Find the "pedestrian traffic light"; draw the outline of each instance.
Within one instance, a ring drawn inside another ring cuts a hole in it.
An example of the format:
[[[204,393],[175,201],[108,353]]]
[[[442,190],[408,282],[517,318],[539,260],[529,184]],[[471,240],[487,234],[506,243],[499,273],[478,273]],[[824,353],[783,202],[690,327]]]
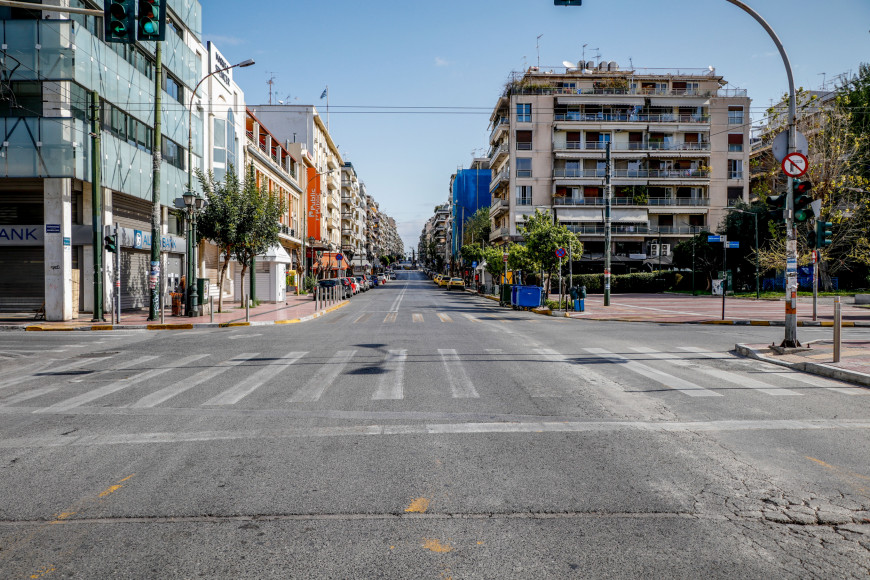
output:
[[[134,14],[133,10],[135,0],[109,0],[105,1],[104,18],[105,42],[124,43],[135,43],[134,18]]]
[[[792,186],[793,196],[794,222],[804,222],[810,217],[807,209],[813,200],[809,193],[813,186],[811,182],[807,181],[803,181],[795,179]]]
[[[776,223],[784,222],[784,214],[786,199],[786,195],[769,195],[766,199],[768,210],[768,215],[770,220]]]
[[[117,253],[116,240],[116,236],[112,235],[107,235],[104,239],[105,247],[106,251],[113,253]]]
[[[137,16],[138,20],[137,37],[139,41],[161,41],[165,40],[166,17],[166,0],[138,0],[138,11]]]
[[[579,6],[582,4],[582,0],[554,0],[554,5],[571,6]]]
[[[830,222],[817,221],[815,230],[816,249],[822,249],[832,244],[832,231],[830,228],[834,225]]]

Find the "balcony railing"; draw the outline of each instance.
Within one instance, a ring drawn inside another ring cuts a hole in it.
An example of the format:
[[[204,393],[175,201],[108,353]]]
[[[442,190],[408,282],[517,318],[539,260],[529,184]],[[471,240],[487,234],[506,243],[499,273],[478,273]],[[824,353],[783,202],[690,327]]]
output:
[[[490,235],[489,240],[492,241],[496,240],[502,237],[508,236],[510,234],[510,230],[507,226],[503,228],[497,228],[492,230]]]
[[[709,171],[697,169],[615,169],[611,173],[612,177],[623,178],[704,178],[709,177]],[[557,168],[553,170],[553,178],[605,178],[605,169],[563,169]]]
[[[645,95],[668,96],[705,97],[747,97],[747,89],[720,89],[716,90],[698,89],[643,88],[639,87],[632,88],[574,87],[567,87],[553,86],[549,87],[533,86],[523,86],[515,84],[510,86],[508,90],[512,94],[580,95]]]
[[[500,117],[494,124],[493,129],[490,135],[490,141],[492,141],[494,137],[501,129],[506,128],[509,124],[510,120],[506,117]]]
[[[516,205],[519,206],[530,206],[532,205],[532,201],[531,197],[521,197],[516,199]]]
[[[708,226],[665,226],[651,227],[647,225],[630,225],[612,224],[610,233],[620,235],[695,235],[706,229]],[[582,224],[576,225],[566,224],[568,230],[576,234],[595,235],[604,235],[605,231],[605,226],[600,224]]]
[[[613,206],[683,206],[698,207],[709,206],[709,198],[649,198],[645,201],[640,201],[630,197],[613,197],[611,201]],[[605,205],[605,197],[586,197],[582,198],[560,197],[553,197],[553,204],[559,206],[601,206]]]
[[[626,143],[611,143],[611,151],[642,151],[646,150],[661,151],[710,151],[710,142],[690,143],[658,142],[630,142]],[[587,141],[585,144],[577,141],[567,141],[564,147],[557,145],[553,146],[557,150],[588,150],[605,151],[607,141]]]
[[[502,142],[498,147],[491,148],[489,156],[490,162],[490,167],[497,162],[497,160],[502,154],[507,154],[508,150],[508,145],[506,142]]]
[[[743,171],[729,171],[728,175],[728,179],[736,180],[743,179]]]
[[[500,198],[494,198],[491,204],[490,209],[490,214],[492,215],[508,209],[509,204],[508,200]]]
[[[509,182],[510,167],[506,167],[500,171],[493,179],[490,186],[490,192],[491,192],[498,188],[503,183]]]
[[[625,114],[611,113],[568,113],[566,114],[554,114],[554,120],[558,122],[619,122],[684,123],[709,123],[710,119],[709,115],[683,115],[671,113],[654,114],[640,113]]]

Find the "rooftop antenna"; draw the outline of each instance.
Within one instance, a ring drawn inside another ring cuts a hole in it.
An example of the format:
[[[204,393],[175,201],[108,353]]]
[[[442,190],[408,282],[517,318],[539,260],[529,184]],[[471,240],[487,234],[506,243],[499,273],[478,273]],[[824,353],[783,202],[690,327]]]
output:
[[[817,77],[818,76],[823,76],[821,88],[822,90],[826,90],[826,72],[821,72],[823,73],[818,73]]]
[[[271,75],[266,83],[268,85],[269,97],[269,105],[272,105],[273,89],[275,82],[276,77],[274,72],[266,71],[266,75]]]
[[[588,43],[584,43],[582,46],[582,59],[584,63],[583,69],[584,67],[585,69],[585,52],[586,48],[588,45]]]
[[[539,69],[540,67],[540,48],[539,44],[540,38],[544,35],[540,33],[537,37],[536,43],[537,57],[537,65]]]
[[[629,57],[630,67],[633,71],[634,70],[633,61],[632,57]]]
[[[596,51],[595,56],[596,64],[599,64],[601,59],[601,54],[599,50],[599,48],[593,48],[595,49],[591,49]]]

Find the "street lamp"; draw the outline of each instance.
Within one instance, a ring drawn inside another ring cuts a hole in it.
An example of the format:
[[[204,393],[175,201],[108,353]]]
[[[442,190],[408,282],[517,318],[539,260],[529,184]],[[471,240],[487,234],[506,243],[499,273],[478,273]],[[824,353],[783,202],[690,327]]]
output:
[[[189,191],[184,193],[182,197],[185,207],[184,212],[188,225],[188,271],[186,289],[186,314],[189,318],[195,316],[198,306],[198,299],[197,290],[194,285],[195,267],[195,254],[196,220],[198,215],[207,206],[208,202],[204,197],[200,196],[193,192]]]
[[[755,263],[756,293],[756,300],[760,299],[759,277],[758,244],[758,213],[744,210],[734,207],[730,208],[727,210],[752,215],[755,221]]]
[[[187,285],[188,295],[186,304],[188,316],[194,316],[197,304],[196,296],[191,290],[195,274],[195,267],[196,247],[193,239],[195,235],[195,211],[202,210],[207,203],[205,199],[193,193],[192,178],[192,121],[193,101],[197,91],[203,82],[213,75],[238,67],[244,68],[255,64],[254,60],[248,59],[237,64],[214,70],[199,81],[191,93],[189,101],[187,164],[188,174],[186,191],[183,195],[185,205],[194,223],[188,227],[187,253],[188,259],[187,276],[188,280]]]

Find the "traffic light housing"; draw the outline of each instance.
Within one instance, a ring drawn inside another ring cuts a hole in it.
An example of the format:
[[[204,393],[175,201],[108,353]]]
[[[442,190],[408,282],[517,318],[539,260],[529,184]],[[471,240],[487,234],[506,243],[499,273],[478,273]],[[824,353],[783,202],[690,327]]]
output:
[[[818,249],[822,249],[832,244],[832,231],[831,229],[833,225],[831,222],[817,221],[815,228],[815,240],[816,242],[815,247]]]
[[[104,237],[104,242],[106,251],[113,253],[117,252],[116,240],[116,236],[112,235],[108,235]]]
[[[166,21],[166,0],[138,0],[137,25],[137,39],[140,41],[161,41],[165,40]]]
[[[579,6],[582,4],[582,0],[554,0],[554,5],[569,6]]]
[[[784,222],[784,213],[786,201],[786,196],[781,194],[779,195],[771,195],[767,196],[766,201],[768,209],[768,213],[769,219],[775,223],[780,223]]]
[[[811,182],[807,181],[803,181],[795,179],[792,186],[793,196],[794,222],[805,222],[810,216],[808,208],[813,200],[809,193],[813,186]]]
[[[104,20],[105,42],[110,43],[134,43],[136,38],[134,25],[135,21],[134,9],[136,0],[106,0],[104,10]]]

